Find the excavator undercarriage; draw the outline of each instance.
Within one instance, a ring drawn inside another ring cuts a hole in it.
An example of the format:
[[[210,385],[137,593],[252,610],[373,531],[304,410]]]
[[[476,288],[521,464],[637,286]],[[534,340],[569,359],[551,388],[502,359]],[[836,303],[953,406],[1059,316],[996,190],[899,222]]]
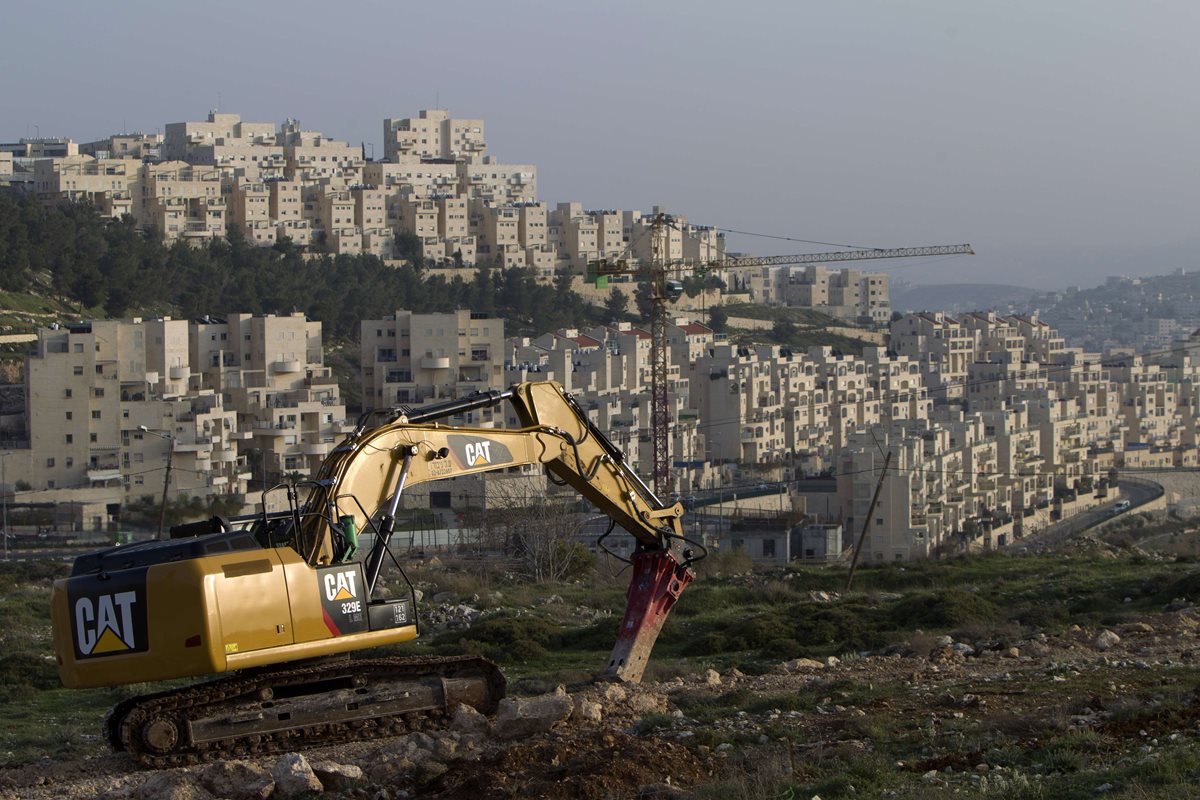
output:
[[[113,707],[106,722],[106,736],[113,751],[128,753],[145,766],[160,768],[220,758],[236,758],[410,732],[427,727],[441,727],[457,705],[466,704],[491,715],[505,692],[505,679],[497,666],[479,657],[350,659],[345,657],[313,663],[242,673],[181,689],[133,697]]]

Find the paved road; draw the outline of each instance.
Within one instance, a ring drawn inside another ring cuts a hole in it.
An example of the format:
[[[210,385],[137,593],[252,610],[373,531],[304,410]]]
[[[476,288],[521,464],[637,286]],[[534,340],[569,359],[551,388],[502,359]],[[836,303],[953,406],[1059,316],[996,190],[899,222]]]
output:
[[[1110,502],[1051,525],[1034,534],[1015,541],[1001,549],[1011,553],[1026,553],[1055,548],[1067,540],[1095,526],[1119,516],[1115,511],[1114,504],[1120,500],[1129,500],[1130,508],[1124,514],[1136,512],[1139,506],[1162,495],[1162,487],[1147,481],[1130,482],[1121,481],[1122,496]]]

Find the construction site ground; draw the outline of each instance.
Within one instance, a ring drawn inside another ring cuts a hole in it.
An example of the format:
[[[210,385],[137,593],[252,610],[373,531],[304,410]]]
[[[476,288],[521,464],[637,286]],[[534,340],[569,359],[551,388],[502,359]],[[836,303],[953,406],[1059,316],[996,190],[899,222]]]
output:
[[[444,728],[232,763],[154,771],[141,770],[126,756],[105,753],[77,718],[40,720],[70,743],[41,755],[15,749],[11,734],[0,740],[0,797],[36,800],[247,797],[421,798],[921,798],[948,796],[1023,798],[1191,798],[1200,769],[1200,615],[1192,605],[1200,585],[1193,562],[1086,542],[1053,557],[997,556],[945,565],[951,588],[933,578],[936,565],[864,576],[877,588],[851,593],[809,588],[803,573],[708,576],[709,588],[680,600],[711,604],[727,599],[730,608],[684,613],[664,638],[662,664],[638,687],[589,683],[573,668],[512,663],[514,698],[493,720],[463,710]],[[732,620],[750,636],[772,598],[788,611],[829,627],[830,647],[808,647],[813,657],[769,658],[781,644],[690,658],[697,637],[724,636],[733,645]],[[866,646],[827,652],[848,634],[833,623],[841,612],[861,621],[864,637],[902,614],[920,623]],[[462,621],[447,610],[442,623],[470,649],[472,631],[488,631],[488,614]],[[539,618],[539,610],[556,609],[565,621],[579,610],[561,599],[498,619]],[[5,702],[13,714],[33,713],[26,697]],[[1027,594],[1031,602],[1018,608],[1011,599]],[[893,591],[878,588],[891,581],[905,585]]]

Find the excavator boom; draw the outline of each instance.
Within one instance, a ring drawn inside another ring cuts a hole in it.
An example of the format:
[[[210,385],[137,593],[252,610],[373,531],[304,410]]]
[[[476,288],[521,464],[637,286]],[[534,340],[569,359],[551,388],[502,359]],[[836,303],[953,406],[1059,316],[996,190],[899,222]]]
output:
[[[406,487],[437,479],[542,463],[554,478],[571,486],[638,541],[625,618],[605,675],[615,680],[639,681],[656,637],[675,600],[694,576],[690,567],[700,543],[688,542],[682,531],[683,506],[663,503],[627,464],[624,454],[589,419],[575,401],[556,382],[529,382],[501,391],[486,391],[420,409],[393,409],[394,420],[375,427],[362,426],[327,458],[316,480],[318,490],[309,502],[304,537],[317,561],[335,558],[337,553],[317,550],[331,546],[330,521],[353,517],[357,530],[367,530],[380,509],[387,509],[380,519],[375,548],[367,557],[367,586],[372,589],[392,528],[400,495]],[[517,429],[486,429],[445,426],[442,420],[481,408],[508,402],[524,427]],[[344,487],[355,487],[352,496],[343,493]]]

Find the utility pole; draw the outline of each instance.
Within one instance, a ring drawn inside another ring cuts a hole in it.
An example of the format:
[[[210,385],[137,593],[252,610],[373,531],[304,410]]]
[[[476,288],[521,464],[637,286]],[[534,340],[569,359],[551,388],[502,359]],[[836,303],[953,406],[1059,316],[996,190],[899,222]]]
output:
[[[850,592],[853,579],[865,537],[866,532],[876,505],[893,453],[889,450],[886,455],[882,470],[875,487],[874,493],[863,524],[854,552],[846,584],[845,591]]]
[[[164,474],[162,498],[159,517],[157,537],[160,541],[163,537],[166,507],[168,496],[170,475],[172,467],[173,454],[175,443],[175,437],[171,434],[164,431],[153,430],[144,425],[140,425],[139,430],[158,436],[168,442],[168,450],[166,466]]]
[[[2,530],[4,541],[4,559],[7,561],[9,557],[9,533],[7,525],[7,501],[8,497],[6,485],[6,463],[9,453],[5,453],[0,456],[0,494],[2,494]]]

